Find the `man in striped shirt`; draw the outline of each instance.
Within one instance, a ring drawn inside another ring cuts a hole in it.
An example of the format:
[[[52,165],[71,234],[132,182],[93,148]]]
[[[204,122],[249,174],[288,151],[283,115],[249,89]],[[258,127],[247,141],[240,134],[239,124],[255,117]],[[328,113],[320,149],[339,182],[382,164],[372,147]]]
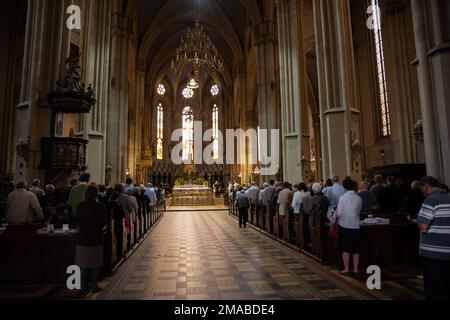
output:
[[[427,198],[424,202],[418,216],[417,220],[421,233],[420,254],[423,258],[424,266],[424,277],[425,295],[428,300],[450,300],[450,195],[443,190],[442,186],[438,180],[432,177],[426,177],[421,180],[420,185],[422,191]]]

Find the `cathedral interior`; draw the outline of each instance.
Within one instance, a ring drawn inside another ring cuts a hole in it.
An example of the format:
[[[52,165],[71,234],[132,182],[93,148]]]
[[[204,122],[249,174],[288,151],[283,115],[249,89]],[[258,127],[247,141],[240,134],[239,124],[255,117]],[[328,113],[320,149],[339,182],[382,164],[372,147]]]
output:
[[[252,299],[280,297],[284,299],[423,299],[423,292],[412,266],[404,275],[396,277],[403,265],[386,261],[391,279],[384,284],[385,291],[369,292],[362,283],[349,282],[318,262],[257,231],[269,227],[251,214],[255,227],[244,236],[234,226],[234,208],[229,208],[226,188],[230,185],[262,185],[271,179],[293,183],[322,183],[335,175],[359,181],[373,179],[375,175],[394,176],[402,189],[428,175],[450,185],[450,1],[443,0],[27,0],[4,1],[0,14],[0,214],[0,221],[5,223],[8,197],[18,182],[39,179],[42,186],[64,187],[87,171],[97,185],[113,186],[130,178],[138,185],[163,186],[168,191],[183,185],[203,185],[216,191],[214,202],[194,210],[183,207],[156,210],[140,230],[143,241],[135,239],[136,251],[114,272],[114,282],[106,281],[98,299],[167,298],[176,299]],[[14,255],[0,267],[0,297],[23,296],[17,285],[56,284],[61,277],[40,269],[21,283],[11,267],[18,261],[7,232],[0,235],[0,255]],[[264,168],[270,165],[261,158],[261,130],[278,132],[264,149],[272,156],[273,174],[263,175]],[[57,255],[73,244],[69,238],[58,242],[53,239],[44,242]],[[57,266],[70,260],[47,252],[33,258]],[[249,135],[233,144],[223,142],[227,130],[241,130]],[[22,245],[21,251],[33,256],[32,244]],[[220,276],[221,269],[215,268],[226,260],[230,267]],[[63,289],[48,289],[47,296],[62,294]],[[162,255],[166,261],[155,261],[155,255]],[[212,162],[203,161],[202,154],[212,158]],[[418,266],[405,258],[402,264]],[[234,161],[225,161],[228,154],[234,155]],[[413,228],[410,238],[419,241]],[[264,270],[268,278],[257,278]],[[250,137],[256,131],[256,144]]]

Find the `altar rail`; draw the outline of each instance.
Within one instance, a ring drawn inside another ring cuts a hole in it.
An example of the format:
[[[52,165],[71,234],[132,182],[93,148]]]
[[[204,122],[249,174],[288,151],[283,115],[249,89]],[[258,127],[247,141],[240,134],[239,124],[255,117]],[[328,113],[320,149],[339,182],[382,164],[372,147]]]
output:
[[[0,286],[27,285],[65,285],[67,278],[66,270],[68,266],[75,264],[75,257],[77,242],[77,235],[40,235],[35,232],[43,226],[39,225],[29,225],[25,226],[9,226],[7,232],[0,235]],[[102,277],[108,276],[128,257],[132,254],[151,232],[165,212],[165,205],[162,201],[151,211],[145,207],[140,207],[137,219],[133,229],[134,234],[126,239],[124,243],[124,259],[117,259],[118,255],[113,228],[113,220],[108,223],[104,238],[104,265],[101,273]],[[122,231],[126,233],[125,226]]]
[[[272,210],[264,206],[257,205],[249,207],[248,221],[251,226],[286,244],[311,256],[323,264],[337,267],[341,267],[342,263],[337,244],[337,240],[329,236],[330,225],[326,220],[326,213],[321,213],[321,217],[317,219],[314,228],[308,225],[303,211],[297,218],[291,211],[282,222],[279,218],[278,206]],[[416,223],[408,221],[406,215],[399,214],[375,214],[375,217],[391,219],[391,225],[365,225],[361,227],[362,237],[361,267],[364,268],[375,264],[383,268],[405,266],[420,266],[420,259],[418,251],[420,238],[419,230]],[[237,219],[238,213],[233,203],[229,202],[229,214]]]

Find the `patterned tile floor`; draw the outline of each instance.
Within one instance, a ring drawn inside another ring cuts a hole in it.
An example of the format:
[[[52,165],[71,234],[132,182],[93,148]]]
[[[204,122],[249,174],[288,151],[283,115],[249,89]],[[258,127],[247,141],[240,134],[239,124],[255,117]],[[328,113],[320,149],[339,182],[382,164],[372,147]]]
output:
[[[381,299],[400,298],[421,299],[420,288],[415,292],[396,282],[388,283],[386,292],[382,291],[374,292],[366,289],[363,282],[354,279],[341,277],[337,272],[322,266],[305,256],[252,229],[243,230],[238,227],[235,219],[231,218],[226,211],[205,212],[181,211],[167,212],[159,225],[138,250],[119,270],[113,277],[103,284],[105,290],[92,299],[147,300],[239,300],[298,299],[307,300],[330,299]],[[419,286],[417,282],[411,286]]]

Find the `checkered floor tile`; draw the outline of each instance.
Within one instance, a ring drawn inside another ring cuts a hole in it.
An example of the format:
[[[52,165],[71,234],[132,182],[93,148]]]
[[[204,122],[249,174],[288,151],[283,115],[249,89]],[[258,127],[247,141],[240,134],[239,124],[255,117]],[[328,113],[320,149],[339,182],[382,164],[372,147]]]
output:
[[[235,220],[228,216],[227,212],[201,212],[188,211],[167,213],[161,223],[134,255],[125,263],[114,277],[109,279],[105,289],[97,298],[103,299],[208,300],[304,299],[309,300],[334,299],[390,299],[380,291],[376,294],[366,289],[361,282],[354,280],[347,280],[328,268],[322,266],[305,256],[251,229],[239,229]]]

